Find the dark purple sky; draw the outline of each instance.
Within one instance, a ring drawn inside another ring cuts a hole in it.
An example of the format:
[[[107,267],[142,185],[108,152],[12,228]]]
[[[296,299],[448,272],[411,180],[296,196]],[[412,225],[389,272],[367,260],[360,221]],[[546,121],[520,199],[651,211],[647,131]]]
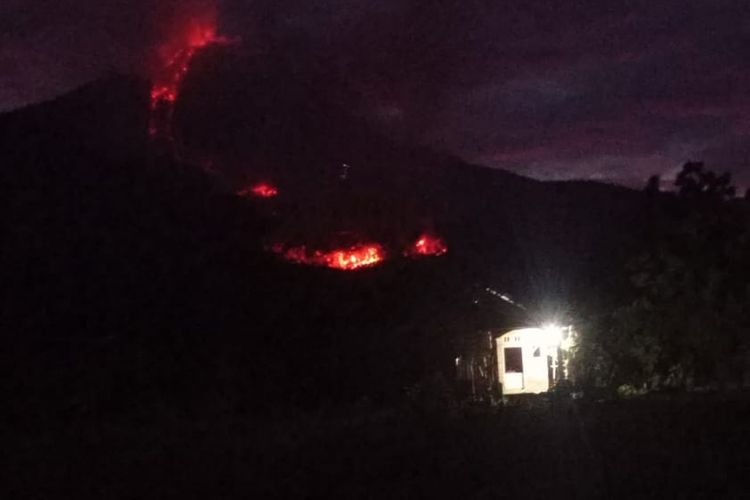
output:
[[[251,42],[265,36],[294,37],[328,58],[366,99],[369,112],[386,126],[411,133],[428,144],[458,153],[465,159],[544,179],[587,178],[639,186],[654,172],[669,179],[686,160],[704,160],[714,169],[731,171],[742,186],[750,185],[750,37],[750,3],[745,0],[658,0],[618,1],[530,0],[507,2],[499,0],[223,0],[223,31]],[[204,0],[3,0],[0,4],[0,109],[9,109],[59,94],[110,69],[130,70],[138,66],[148,48],[159,37],[160,21],[173,5],[202,4]]]

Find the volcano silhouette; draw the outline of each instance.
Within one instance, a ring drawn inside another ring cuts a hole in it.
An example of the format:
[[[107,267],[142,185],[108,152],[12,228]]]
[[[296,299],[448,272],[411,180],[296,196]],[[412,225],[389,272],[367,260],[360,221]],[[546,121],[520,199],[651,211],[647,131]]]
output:
[[[332,81],[325,70],[272,54],[245,54],[236,47],[209,47],[195,57],[174,110],[175,141],[183,154],[178,160],[148,138],[149,84],[138,79],[113,75],[53,100],[0,116],[4,248],[1,265],[4,314],[13,326],[4,333],[15,338],[120,339],[133,349],[170,353],[175,339],[189,339],[191,362],[210,367],[218,355],[254,383],[254,391],[314,398],[318,387],[344,399],[366,392],[392,394],[431,369],[451,369],[453,340],[468,332],[495,327],[511,317],[481,291],[491,286],[536,311],[548,303],[571,303],[604,287],[621,264],[641,217],[641,193],[594,182],[541,182],[496,169],[485,168],[387,135],[358,111],[356,100],[341,82]],[[360,241],[377,241],[389,256],[383,264],[352,273],[288,264],[265,250],[274,243],[325,249]],[[449,250],[439,257],[411,259],[402,252],[424,233],[440,236]],[[279,195],[254,200],[234,194],[245,184],[258,181],[272,182]],[[194,376],[186,367],[185,381]]]

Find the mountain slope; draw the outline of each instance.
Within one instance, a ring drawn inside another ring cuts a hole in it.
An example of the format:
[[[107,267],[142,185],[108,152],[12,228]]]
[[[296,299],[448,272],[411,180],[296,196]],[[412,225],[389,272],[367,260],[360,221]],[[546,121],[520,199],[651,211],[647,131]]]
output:
[[[343,108],[294,105],[317,95],[315,85],[300,96],[275,89],[273,77],[237,101],[221,84],[199,85],[201,73],[195,73],[178,108],[181,151],[198,163],[210,158],[221,176],[175,160],[147,142],[144,86],[135,80],[117,78],[94,84],[57,100],[0,117],[3,253],[0,261],[3,333],[17,358],[16,376],[41,362],[43,376],[27,381],[64,398],[101,383],[102,396],[125,387],[132,398],[163,398],[212,407],[219,394],[256,405],[282,400],[311,405],[323,399],[351,399],[366,394],[382,398],[400,393],[404,386],[438,369],[449,373],[457,339],[476,330],[508,324],[510,314],[481,291],[488,286],[512,295],[532,311],[527,321],[540,321],[547,311],[565,308],[604,288],[608,272],[618,266],[636,226],[640,195],[624,189],[592,183],[544,183],[481,167],[389,139]],[[391,257],[380,267],[349,273],[283,263],[262,250],[274,240],[326,245],[343,233],[384,242]],[[422,231],[433,231],[445,238],[450,248],[446,256],[411,261],[399,251]],[[279,199],[268,202],[239,199],[230,190],[242,180],[270,177],[281,187]],[[214,122],[212,107],[223,98],[234,104],[234,114]],[[283,115],[265,129],[262,109]],[[252,127],[232,128],[243,117],[252,117]],[[340,178],[343,161],[351,166],[345,179]],[[287,125],[298,127],[293,136],[286,135]],[[274,87],[274,99],[263,93]]]

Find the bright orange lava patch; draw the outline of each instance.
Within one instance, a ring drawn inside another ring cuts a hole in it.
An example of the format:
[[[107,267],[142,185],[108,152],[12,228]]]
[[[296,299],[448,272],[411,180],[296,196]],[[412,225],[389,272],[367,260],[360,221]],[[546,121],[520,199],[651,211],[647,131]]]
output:
[[[382,246],[376,243],[364,243],[345,248],[326,251],[316,250],[309,250],[304,246],[287,247],[277,244],[272,247],[272,251],[280,255],[286,260],[301,264],[327,267],[342,270],[354,270],[378,265],[385,260],[385,252]]]
[[[439,256],[447,253],[448,249],[446,243],[441,238],[427,234],[423,234],[405,251],[405,255],[412,257],[427,256]]]
[[[171,122],[175,103],[178,98],[181,84],[190,67],[190,63],[198,50],[211,44],[223,44],[230,43],[229,39],[217,35],[215,21],[211,20],[192,20],[180,36],[165,43],[158,47],[157,52],[160,66],[154,75],[150,95],[150,109],[149,134],[153,137],[159,137],[172,140]]]

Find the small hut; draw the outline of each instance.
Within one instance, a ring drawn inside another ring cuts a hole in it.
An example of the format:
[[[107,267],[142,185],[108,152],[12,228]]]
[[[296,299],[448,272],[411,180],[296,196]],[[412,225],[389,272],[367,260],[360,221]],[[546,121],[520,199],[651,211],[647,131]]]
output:
[[[526,328],[514,329],[495,338],[495,348],[497,359],[498,379],[503,391],[506,395],[547,392],[558,381],[567,377],[567,358],[566,353],[572,340],[571,327],[546,326],[541,328]]]
[[[474,399],[493,399],[495,394],[513,395],[520,394],[533,394],[547,392],[559,381],[568,378],[568,352],[573,342],[573,331],[571,327],[562,327],[549,325],[542,327],[524,327],[484,333],[468,338],[462,347],[460,355],[456,358],[457,378],[464,386],[463,392]]]

